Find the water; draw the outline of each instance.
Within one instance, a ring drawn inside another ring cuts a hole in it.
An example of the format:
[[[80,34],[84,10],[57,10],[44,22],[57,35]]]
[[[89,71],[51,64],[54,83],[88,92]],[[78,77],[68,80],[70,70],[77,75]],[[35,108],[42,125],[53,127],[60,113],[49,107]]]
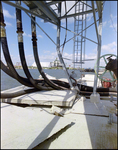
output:
[[[23,85],[21,84],[16,80],[12,78],[5,73],[1,70],[1,91],[5,90],[19,86]],[[64,70],[60,69],[44,69],[44,72],[50,75],[51,76],[57,77],[56,78],[56,79],[63,78],[67,77],[66,76]],[[39,73],[37,69],[29,69],[30,72],[33,78],[35,79],[39,78],[40,73]],[[23,69],[16,69],[20,76],[26,77],[24,73]],[[80,71],[79,70],[75,70],[76,75],[77,73],[77,78],[80,78],[81,74]],[[96,74],[93,72],[84,72],[82,74]],[[68,70],[69,73],[73,72],[71,71],[73,70]],[[107,75],[105,76],[110,78],[109,75]]]

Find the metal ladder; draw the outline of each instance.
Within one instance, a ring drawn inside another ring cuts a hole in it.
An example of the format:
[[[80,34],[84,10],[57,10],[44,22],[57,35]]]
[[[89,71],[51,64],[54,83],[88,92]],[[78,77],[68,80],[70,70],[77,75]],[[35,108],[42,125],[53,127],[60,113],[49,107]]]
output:
[[[83,69],[82,68],[82,64],[85,62],[82,60],[85,59],[85,40],[86,42],[85,38],[81,37],[83,36],[86,37],[86,30],[84,31],[82,31],[84,26],[85,29],[86,27],[86,16],[85,14],[85,18],[84,20],[84,16],[83,13],[80,17],[79,15],[74,17],[74,32],[78,34],[79,32],[80,34],[78,35],[82,35],[80,36],[75,36],[73,42],[74,40],[73,53],[73,68]],[[75,5],[75,13],[83,12],[84,11],[85,4],[84,4],[80,2],[77,2],[79,3]],[[82,57],[82,52],[83,54],[83,59]],[[86,7],[85,9],[87,9],[87,5]],[[87,1],[86,2],[87,4]]]

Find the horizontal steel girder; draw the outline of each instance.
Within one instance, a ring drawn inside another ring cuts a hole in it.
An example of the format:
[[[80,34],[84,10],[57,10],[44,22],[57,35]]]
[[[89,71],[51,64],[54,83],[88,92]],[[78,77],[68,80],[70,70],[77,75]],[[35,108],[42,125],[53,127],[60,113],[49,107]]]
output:
[[[89,11],[85,11],[81,12],[68,15],[65,15],[61,17],[59,17],[59,19],[70,18],[68,17],[73,17],[85,14],[88,14],[93,12],[93,10],[87,10]],[[94,10],[97,11],[97,9]]]
[[[61,2],[63,1],[54,1],[50,2],[47,2],[48,7],[50,5],[56,4]]]
[[[24,7],[9,1],[1,1],[3,2],[10,5],[14,7],[22,10],[33,15],[48,21],[56,25],[58,24],[54,22],[53,23],[51,19],[50,21],[47,17],[47,15],[45,18],[45,13],[44,15],[41,11],[40,14],[37,9],[37,11],[33,11],[36,9],[27,10],[29,9],[24,8]],[[23,2],[29,7],[25,2],[24,0]],[[28,1],[27,0],[27,2],[28,2]],[[31,1],[30,0],[30,2],[31,2]]]
[[[49,9],[49,6],[45,3],[42,1],[32,1],[36,6],[37,7],[49,18],[57,24],[59,23],[59,20],[56,14],[53,10],[52,11],[50,7]]]

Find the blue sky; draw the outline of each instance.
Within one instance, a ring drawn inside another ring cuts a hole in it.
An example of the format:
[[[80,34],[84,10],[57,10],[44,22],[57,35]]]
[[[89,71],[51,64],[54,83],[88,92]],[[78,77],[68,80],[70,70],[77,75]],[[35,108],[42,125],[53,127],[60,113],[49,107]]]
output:
[[[113,54],[117,55],[117,1],[105,1],[103,13],[103,18],[102,39],[102,46],[101,55],[108,54]],[[16,24],[15,9],[14,7],[2,2],[3,10],[4,17],[6,25],[6,31],[9,50],[14,64],[15,66],[16,62],[20,62],[18,47],[16,28]],[[37,38],[38,50],[39,58],[41,62],[50,62],[54,61],[57,56],[56,46],[54,44],[37,26]],[[31,37],[31,21],[30,19],[24,11],[22,11],[23,30],[24,32],[23,37],[25,53],[26,59],[29,66],[33,64],[34,62],[33,51]],[[96,60],[97,46],[96,44],[86,40],[86,52],[85,59],[96,59],[93,61],[86,61],[84,65],[81,65],[85,68],[93,68],[95,64]],[[56,26],[50,23],[46,23],[41,19],[36,17],[36,21],[41,27],[53,40],[56,44]],[[67,58],[72,59],[73,53],[73,40],[69,41],[65,45],[63,53],[63,57]],[[93,24],[86,32],[86,37],[91,39],[97,42],[95,27]],[[74,31],[74,27],[73,18],[67,19],[68,23],[68,29]],[[94,21],[91,13],[87,17],[87,26],[91,24]],[[65,30],[61,28],[61,44],[63,44],[65,37],[66,30],[65,32]],[[68,31],[67,34],[67,40],[73,37],[75,35],[74,34]],[[74,1],[68,1],[67,5],[67,9],[68,8],[74,4]],[[67,65],[71,65],[72,67],[72,62],[70,61],[64,60]],[[61,23],[61,25],[65,27],[66,26],[64,18]],[[2,51],[1,52],[1,58],[6,65]],[[96,18],[98,18],[98,14],[96,12]],[[62,9],[62,13],[64,14],[64,9]],[[22,6],[26,7],[22,2]],[[62,46],[61,49],[62,51]]]

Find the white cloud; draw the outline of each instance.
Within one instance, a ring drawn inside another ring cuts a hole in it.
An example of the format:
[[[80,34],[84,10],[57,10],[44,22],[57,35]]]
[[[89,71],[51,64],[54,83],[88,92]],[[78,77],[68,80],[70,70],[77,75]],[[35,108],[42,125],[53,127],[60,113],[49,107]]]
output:
[[[110,14],[110,20],[108,22],[110,23],[109,27],[114,28],[114,29],[117,33],[117,23],[116,22],[118,21],[114,19],[117,19],[117,16],[112,16],[114,15]]]
[[[33,55],[27,55],[26,58],[30,60],[33,60],[34,59]]]
[[[3,9],[3,13],[4,17],[15,19],[16,18],[15,14],[13,15],[12,15],[7,11],[9,10]]]
[[[116,56],[117,50],[117,43],[115,42],[111,42],[113,43],[110,43],[106,45],[102,45],[101,50],[101,54],[102,52],[101,56],[105,54],[115,54]],[[97,53],[97,46],[94,50],[93,48],[93,53],[88,53],[90,54],[85,55],[85,59],[94,59],[96,60],[89,61],[85,61],[85,64],[82,65],[84,69],[85,68],[90,68],[88,67],[94,68],[95,66],[97,56],[96,51]],[[100,59],[100,64],[101,66],[105,66],[106,65],[104,59]]]
[[[112,19],[117,19],[117,16],[113,16],[111,13],[110,16]]]
[[[110,25],[111,28],[115,28],[114,29],[117,33],[117,23]]]
[[[45,54],[46,55],[41,55],[40,57],[40,61],[43,62],[53,62],[57,57],[59,60],[57,53],[57,52],[50,53],[50,56],[48,53],[50,52],[46,51],[47,55]],[[72,54],[64,53],[63,56],[63,58],[70,58],[71,59],[72,58]],[[71,64],[72,60],[71,61],[69,60],[64,59],[65,64],[68,63],[66,64]]]
[[[31,34],[26,34],[24,31],[23,36],[31,37]]]
[[[26,61],[28,66],[32,65],[35,60],[34,61],[34,56],[30,54],[25,56],[26,57]]]
[[[13,25],[9,22],[7,22],[5,21],[6,26],[8,27],[9,26],[13,27]]]
[[[107,22],[105,22],[107,21],[103,22],[103,27],[105,27]]]
[[[102,45],[101,48],[101,52],[106,53],[114,53],[114,55],[117,51],[117,43],[115,42],[111,42],[113,43],[110,43],[106,45]],[[95,53],[97,52],[97,45],[92,51]]]
[[[27,34],[25,31],[23,34],[23,36],[29,37],[33,37],[32,36],[31,34]],[[38,33],[37,37],[43,38],[43,36],[39,34]]]
[[[53,25],[53,29],[55,29],[56,31],[57,27],[56,25],[55,25]]]
[[[85,59],[96,59],[96,53],[88,53],[90,54],[85,54]]]
[[[23,36],[27,36],[27,35],[24,31]]]
[[[117,23],[109,26],[112,27],[113,29],[113,27],[117,28]]]
[[[93,14],[91,13],[89,14],[87,14],[87,21],[90,21],[93,16]]]
[[[38,37],[43,38],[43,36],[42,35],[38,35]]]
[[[40,61],[44,62],[42,61],[46,62],[50,62],[55,61],[53,60],[57,57],[54,55],[41,55],[40,57]]]
[[[26,36],[31,37],[33,37],[29,34]]]
[[[63,53],[63,57],[67,58],[72,59],[72,56],[74,55],[70,54],[69,54],[65,52]]]
[[[117,46],[116,42],[111,42],[113,43],[110,43],[106,45],[102,45],[101,50],[105,52],[106,51],[108,53],[115,53],[117,50]]]
[[[49,55],[50,51],[45,51],[45,50],[42,52],[47,53],[48,53]]]
[[[42,20],[41,18],[40,22],[44,22],[43,18]]]
[[[17,45],[13,43],[10,45],[15,46]]]

